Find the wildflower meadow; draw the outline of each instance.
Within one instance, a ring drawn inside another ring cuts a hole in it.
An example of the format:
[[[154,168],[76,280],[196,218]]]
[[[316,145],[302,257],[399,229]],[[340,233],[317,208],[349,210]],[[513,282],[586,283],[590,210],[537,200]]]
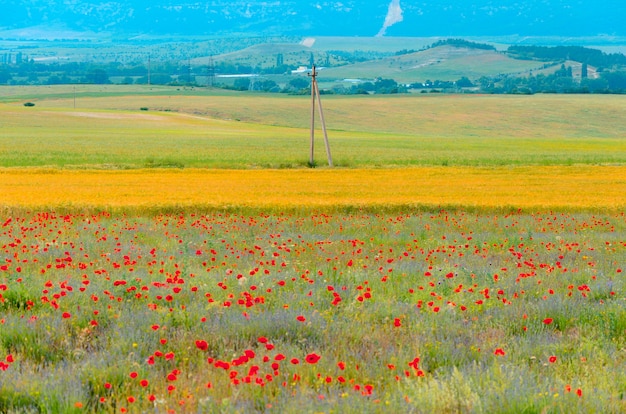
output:
[[[0,352],[0,407],[3,412],[335,412],[347,411],[442,412],[623,412],[625,405],[626,314],[624,288],[626,219],[623,213],[605,215],[553,212],[472,213],[443,211],[394,214],[359,213],[297,214],[182,213],[147,216],[92,214],[25,213],[4,219],[0,229],[0,246],[4,260],[0,266]]]

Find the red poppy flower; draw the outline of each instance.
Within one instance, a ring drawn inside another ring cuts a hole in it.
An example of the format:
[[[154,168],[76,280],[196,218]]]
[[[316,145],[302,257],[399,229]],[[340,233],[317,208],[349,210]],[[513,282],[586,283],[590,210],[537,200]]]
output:
[[[417,370],[419,367],[420,359],[419,357],[415,357],[412,361],[407,364],[411,367],[412,367]]]
[[[310,364],[316,364],[321,358],[322,357],[314,353],[310,353],[312,354],[308,354],[305,358],[305,361]]]
[[[547,318],[543,320],[543,323],[547,325],[551,324],[553,322],[553,318]]]
[[[549,362],[551,363],[555,363],[557,361],[557,357],[555,356],[550,356],[549,358]]]
[[[499,356],[503,356],[505,355],[505,351],[501,348],[496,348],[494,352],[494,355]]]
[[[203,351],[207,351],[208,349],[208,345],[207,341],[203,340],[196,340],[196,342],[195,343],[197,348]]]

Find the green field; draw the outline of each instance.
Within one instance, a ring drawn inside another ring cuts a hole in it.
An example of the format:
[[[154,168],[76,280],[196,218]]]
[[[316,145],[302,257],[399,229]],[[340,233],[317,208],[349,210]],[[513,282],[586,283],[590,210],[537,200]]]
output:
[[[310,130],[310,97],[255,94],[171,87],[76,86],[53,87],[2,87],[0,122],[3,132],[0,138],[0,167],[48,166],[70,168],[134,168],[154,166],[240,168],[276,167],[303,167],[307,165]],[[625,119],[626,98],[619,96],[477,96],[473,95],[431,96],[323,96],[323,102],[335,164],[340,167],[423,166],[444,165],[459,166],[618,164],[626,162]],[[325,159],[318,120],[316,161],[323,165]],[[24,108],[23,103],[31,101],[37,106]]]

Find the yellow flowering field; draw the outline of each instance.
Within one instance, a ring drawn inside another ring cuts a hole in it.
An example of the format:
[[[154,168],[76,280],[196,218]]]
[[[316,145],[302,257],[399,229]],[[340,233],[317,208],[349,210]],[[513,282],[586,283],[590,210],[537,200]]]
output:
[[[0,169],[0,205],[6,208],[57,208],[61,207],[138,209],[189,208],[228,208],[251,207],[257,208],[348,207],[388,208],[409,206],[420,207],[508,208],[603,209],[617,210],[626,207],[626,169],[619,166],[524,166],[520,167],[422,167],[387,169],[306,169],[284,170],[157,169],[98,171],[43,169]]]

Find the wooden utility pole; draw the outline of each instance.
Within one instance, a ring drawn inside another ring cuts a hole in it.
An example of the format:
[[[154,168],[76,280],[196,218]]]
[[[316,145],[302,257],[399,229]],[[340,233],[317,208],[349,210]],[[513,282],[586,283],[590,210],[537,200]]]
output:
[[[326,127],[318,84],[317,83],[317,74],[315,65],[312,66],[312,71],[309,75],[311,78],[311,93],[312,97],[311,118],[311,129],[310,152],[310,166],[314,166],[314,145],[315,123],[315,105],[316,97],[320,116],[324,137],[326,152],[329,166],[333,166],[331,153],[329,143]]]

